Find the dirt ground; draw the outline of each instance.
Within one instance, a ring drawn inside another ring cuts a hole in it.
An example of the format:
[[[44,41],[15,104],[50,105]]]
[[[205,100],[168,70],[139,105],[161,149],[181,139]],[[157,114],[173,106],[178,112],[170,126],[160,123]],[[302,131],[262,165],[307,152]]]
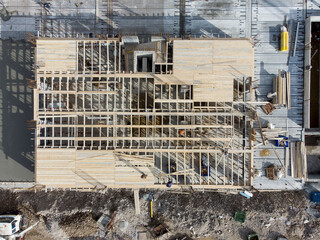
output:
[[[135,215],[133,191],[118,190],[109,190],[104,193],[91,193],[63,191],[45,192],[22,192],[0,191],[0,213],[8,213],[13,211],[20,210],[29,218],[31,224],[39,220],[41,221],[34,229],[27,234],[26,240],[61,239],[136,239],[137,229],[143,229],[147,232],[162,223],[166,226],[169,232],[158,239],[192,239],[247,239],[248,234],[257,233],[261,239],[276,239],[281,236],[290,239],[320,239],[320,227],[319,220],[308,214],[307,208],[309,204],[303,192],[274,192],[254,193],[253,198],[247,199],[237,194],[229,194],[213,192],[196,192],[187,194],[173,193],[162,191],[140,191],[140,201],[141,215]],[[112,226],[109,231],[99,229],[97,221],[103,213],[110,216],[116,211]],[[246,211],[246,219],[244,223],[236,222],[233,218],[235,211]],[[154,196],[153,206],[154,212],[154,218],[150,219],[150,204],[147,196]],[[119,228],[120,221],[126,221],[127,227]]]

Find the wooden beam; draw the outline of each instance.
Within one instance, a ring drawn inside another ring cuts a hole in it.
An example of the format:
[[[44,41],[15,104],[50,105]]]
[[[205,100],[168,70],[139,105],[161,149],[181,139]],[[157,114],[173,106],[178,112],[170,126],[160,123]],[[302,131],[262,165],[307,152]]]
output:
[[[118,112],[96,111],[85,112],[73,111],[40,111],[42,110],[38,111],[39,114],[54,115],[57,117],[60,115],[62,116],[65,115],[72,115],[76,116],[89,115],[94,115],[115,116],[120,116],[124,115],[131,116],[129,115],[136,116],[138,115],[143,116],[195,116],[244,116],[244,114],[239,112],[235,113],[225,112],[176,112],[131,112]]]
[[[284,164],[283,164],[280,156],[278,152],[273,145],[271,145],[280,163],[283,168],[284,166]]]
[[[135,207],[136,215],[140,215],[141,211],[140,213],[140,208],[139,193],[139,189],[134,189],[134,197]]]
[[[224,137],[218,138],[201,138],[181,137],[133,137],[119,137],[121,136],[110,137],[107,139],[104,137],[64,137],[59,136],[55,137],[38,137],[39,139],[44,140],[69,140],[76,139],[79,141],[94,140],[92,141],[99,140],[114,140],[112,141],[119,140],[145,140],[143,141],[150,140],[148,141],[155,140],[164,140],[179,141],[177,140],[184,141],[210,141],[214,142],[219,141],[229,141],[232,139],[230,138],[222,138]]]
[[[258,121],[261,135],[263,142],[264,145],[266,145],[266,140],[265,140],[261,125],[260,119],[258,114],[256,111],[256,114]]]
[[[230,125],[225,126],[223,125],[126,125],[106,124],[56,124],[43,124],[39,123],[37,127],[71,127],[69,128],[83,127],[106,128],[104,127],[130,128],[144,128],[148,129],[161,128],[167,128],[186,129],[207,128],[215,128],[230,129],[234,127]]]

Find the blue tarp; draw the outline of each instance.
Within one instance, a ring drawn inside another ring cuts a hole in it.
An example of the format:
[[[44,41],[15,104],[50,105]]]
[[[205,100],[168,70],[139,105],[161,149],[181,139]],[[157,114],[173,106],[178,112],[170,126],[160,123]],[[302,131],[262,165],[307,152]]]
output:
[[[320,203],[320,192],[312,192],[311,195],[311,201],[313,202]]]

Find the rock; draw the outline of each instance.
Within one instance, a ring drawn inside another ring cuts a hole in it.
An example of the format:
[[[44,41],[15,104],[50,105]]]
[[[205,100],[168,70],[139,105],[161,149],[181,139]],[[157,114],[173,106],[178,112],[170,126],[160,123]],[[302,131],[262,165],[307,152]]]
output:
[[[268,228],[272,225],[269,223],[264,225],[266,226],[264,227]]]
[[[293,225],[292,228],[292,235],[300,238],[300,240],[303,234],[302,228],[301,230],[298,225]]]
[[[306,219],[305,221],[304,219],[304,224],[310,223],[308,222],[310,221]]]
[[[147,240],[148,239],[147,234],[146,232],[139,233],[138,231],[137,235],[137,239],[140,240]]]
[[[123,232],[125,231],[128,226],[128,222],[126,221],[120,221],[118,225],[119,230]]]
[[[291,224],[291,222],[289,220],[284,223],[288,226],[292,225]]]
[[[269,222],[276,220],[272,217],[270,217],[269,220]]]

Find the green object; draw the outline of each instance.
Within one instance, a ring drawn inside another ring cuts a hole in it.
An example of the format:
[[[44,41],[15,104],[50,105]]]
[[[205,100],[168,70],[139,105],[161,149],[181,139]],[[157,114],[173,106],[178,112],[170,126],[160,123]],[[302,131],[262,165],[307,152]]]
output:
[[[235,213],[234,220],[239,222],[244,223],[246,218],[246,213],[241,211],[236,211]]]
[[[255,233],[253,234],[248,235],[248,240],[259,240],[259,236]]]

